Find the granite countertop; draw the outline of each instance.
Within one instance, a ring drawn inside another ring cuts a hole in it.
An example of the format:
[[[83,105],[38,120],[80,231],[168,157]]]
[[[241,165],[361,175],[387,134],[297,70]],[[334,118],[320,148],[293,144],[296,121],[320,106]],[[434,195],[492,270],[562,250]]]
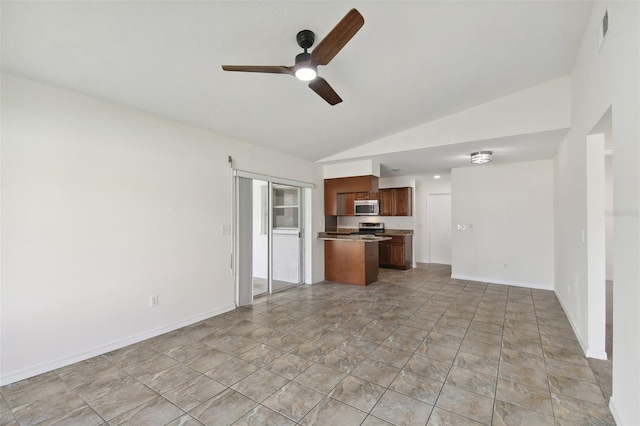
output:
[[[389,229],[378,235],[392,236],[396,236],[413,235],[415,231],[411,230],[390,229]]]
[[[344,234],[322,233],[322,232],[318,234],[318,238],[322,240],[337,241],[343,241],[366,242],[376,242],[389,240],[392,238],[387,236],[383,236],[356,234]]]
[[[320,232],[318,235],[319,238],[322,238],[330,236],[344,235],[348,235],[353,234],[358,232],[358,228],[339,228],[335,231]],[[386,229],[384,232],[376,234],[378,236],[395,236],[414,235],[414,230],[393,229]]]
[[[358,229],[354,228],[338,228],[336,231],[318,232],[318,238],[324,240],[341,240],[364,241],[384,241],[389,240],[394,236],[398,236],[413,235],[413,230],[387,229],[382,233],[378,233],[374,235],[370,234],[358,234]]]

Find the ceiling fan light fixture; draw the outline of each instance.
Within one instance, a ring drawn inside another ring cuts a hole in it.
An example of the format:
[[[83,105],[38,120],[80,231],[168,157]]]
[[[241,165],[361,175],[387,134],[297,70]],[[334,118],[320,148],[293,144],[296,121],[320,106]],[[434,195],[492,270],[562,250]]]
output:
[[[317,73],[315,69],[311,67],[300,67],[295,71],[295,75],[299,80],[304,81],[310,81],[316,78],[317,77]]]
[[[311,64],[311,54],[307,53],[305,47],[305,52],[301,53],[296,56],[296,69],[294,74],[299,80],[304,81],[310,81],[316,78],[317,74],[316,68]],[[297,37],[300,38],[300,32]]]

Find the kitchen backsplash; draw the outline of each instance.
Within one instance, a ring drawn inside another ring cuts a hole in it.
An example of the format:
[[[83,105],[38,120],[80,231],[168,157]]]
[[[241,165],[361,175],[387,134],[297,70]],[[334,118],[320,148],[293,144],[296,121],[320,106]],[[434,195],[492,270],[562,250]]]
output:
[[[384,222],[386,229],[408,229],[413,230],[415,227],[415,223],[414,216],[395,217],[391,216],[357,216],[353,217],[349,216],[338,216],[337,223],[338,228],[358,228],[358,224],[361,222]]]

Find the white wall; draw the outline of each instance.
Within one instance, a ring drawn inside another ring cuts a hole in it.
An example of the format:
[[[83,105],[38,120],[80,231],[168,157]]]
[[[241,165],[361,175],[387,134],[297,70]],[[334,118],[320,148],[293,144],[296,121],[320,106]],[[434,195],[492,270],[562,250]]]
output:
[[[313,192],[312,236],[316,235],[322,224],[322,169],[317,165],[120,106],[8,74],[2,74],[2,222],[1,379],[4,384],[56,368],[234,308],[234,280],[230,270],[231,236],[222,234],[221,226],[232,224],[232,179],[227,157],[232,156],[238,169],[318,184]],[[312,247],[313,278],[317,281],[324,279],[322,243],[315,238],[307,243]],[[159,307],[149,308],[149,296],[159,294]]]
[[[613,245],[615,278],[613,318],[613,394],[609,405],[618,425],[640,425],[640,287],[640,192],[640,70],[640,2],[599,2],[594,5],[572,72],[572,126],[560,147],[555,161],[556,179],[555,209],[556,261],[556,292],[578,336],[588,348],[588,326],[587,258],[585,246],[581,240],[581,230],[586,228],[586,136],[611,107],[614,152],[613,199],[615,216]],[[600,49],[598,41],[598,28],[606,7],[609,8],[610,31]]]
[[[338,178],[356,176],[362,176],[369,175],[380,176],[380,164],[378,160],[367,159],[365,160],[361,160],[329,164],[324,165],[323,170],[324,179]]]
[[[432,177],[421,180],[419,178],[416,183],[414,206],[414,210],[416,229],[415,228],[416,237],[414,243],[414,249],[416,257],[416,262],[428,263],[430,259],[429,236],[429,194],[436,194],[451,193],[451,181],[450,176],[443,177],[435,181]]]
[[[613,155],[605,155],[605,213],[605,262],[606,280],[613,280],[614,275],[613,264],[613,228],[614,224],[613,209]]]
[[[452,265],[452,277],[479,281],[547,289],[553,289],[553,160],[538,161],[460,168],[452,170]],[[456,231],[457,224],[473,224],[473,231]]]

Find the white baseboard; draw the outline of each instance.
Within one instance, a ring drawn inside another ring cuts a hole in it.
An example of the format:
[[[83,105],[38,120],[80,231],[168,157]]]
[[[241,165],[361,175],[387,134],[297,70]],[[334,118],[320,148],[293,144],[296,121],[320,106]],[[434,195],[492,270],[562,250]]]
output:
[[[518,287],[523,287],[544,290],[553,290],[553,285],[534,283],[520,282],[495,278],[483,277],[466,275],[462,274],[452,274],[451,278],[455,279],[471,281],[494,284],[506,285]]]
[[[581,334],[577,330],[577,328],[574,323],[571,317],[566,314],[567,310],[560,297],[559,298],[556,292],[556,296],[565,314],[580,345],[582,349],[585,356],[588,356],[589,349]]]
[[[599,350],[594,350],[588,347],[587,343],[578,331],[571,317],[566,314],[567,310],[564,305],[561,298],[556,293],[556,297],[558,300],[564,312],[581,347],[585,356],[585,357],[597,359],[602,360],[608,360],[607,352]]]
[[[602,360],[607,360],[608,358],[607,353],[603,351],[595,351],[591,349],[587,349],[586,354],[587,357]]]
[[[624,422],[617,408],[614,397],[612,396],[609,401],[609,409],[616,424],[617,425],[621,425],[632,424],[629,422]]]
[[[198,322],[230,311],[237,307],[233,304],[186,319],[150,330],[132,336],[107,343],[76,354],[60,358],[55,360],[18,370],[7,372],[3,371],[0,377],[0,386],[6,385],[60,368],[131,345],[157,336]]]

